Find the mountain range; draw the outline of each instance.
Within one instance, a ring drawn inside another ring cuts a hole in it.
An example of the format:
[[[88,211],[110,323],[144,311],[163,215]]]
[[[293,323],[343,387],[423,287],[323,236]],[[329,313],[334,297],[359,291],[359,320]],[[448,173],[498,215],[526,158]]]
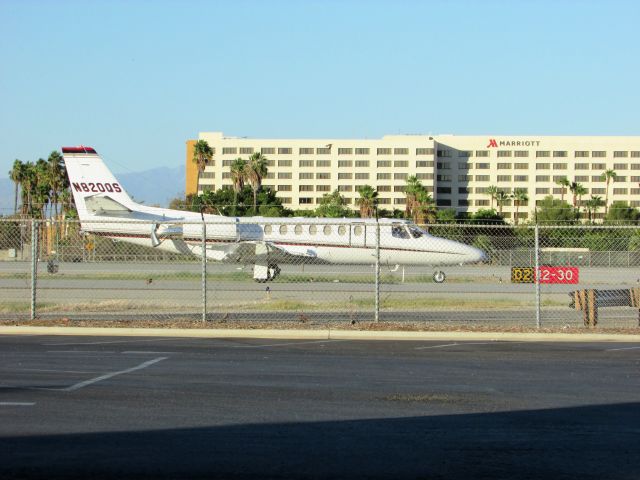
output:
[[[115,174],[116,177],[135,201],[149,205],[167,207],[172,198],[179,197],[184,198],[185,184],[185,170],[183,165],[174,167],[160,167],[144,171]],[[9,178],[0,178],[0,215],[12,215],[14,210],[14,185]]]

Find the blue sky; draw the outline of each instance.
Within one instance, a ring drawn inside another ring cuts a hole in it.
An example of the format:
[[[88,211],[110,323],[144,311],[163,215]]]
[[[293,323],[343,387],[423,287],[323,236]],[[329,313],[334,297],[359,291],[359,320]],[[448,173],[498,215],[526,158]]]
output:
[[[640,19],[640,1],[301,1],[52,1],[0,0],[0,176],[5,177],[14,159],[35,160],[64,145],[93,145],[116,171],[138,171],[159,165],[172,166],[184,163],[184,142],[202,131],[220,131],[236,136],[314,138],[376,138],[385,134],[412,133],[579,135],[640,135],[640,42],[636,33]]]

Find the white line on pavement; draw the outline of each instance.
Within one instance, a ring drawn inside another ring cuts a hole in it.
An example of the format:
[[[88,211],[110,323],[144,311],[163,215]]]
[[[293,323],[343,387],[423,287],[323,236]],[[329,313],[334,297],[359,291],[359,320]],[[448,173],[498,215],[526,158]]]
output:
[[[97,372],[86,371],[64,370],[43,369],[23,368],[20,368],[16,369],[11,369],[11,371],[19,371],[39,372],[60,373],[69,373],[80,374],[95,373]]]
[[[128,343],[151,342],[167,341],[172,340],[176,340],[173,338],[156,338],[152,339],[128,340],[103,341],[89,342],[76,342],[54,343],[49,343],[41,344],[44,346],[57,346],[90,345],[113,344]]]
[[[640,349],[640,346],[634,346],[632,347],[625,347],[619,348],[607,349],[604,351],[616,351],[627,350]]]
[[[166,355],[171,354],[175,354],[178,352],[171,352],[153,351],[123,351],[122,354],[164,354]]]
[[[351,341],[346,339],[344,340],[331,340],[328,339],[324,340],[311,341],[299,342],[292,342],[272,344],[250,345],[237,345],[229,346],[229,348],[254,348],[275,347],[279,346],[300,345],[306,344],[327,343],[344,342]]]
[[[63,388],[46,388],[43,390],[71,391],[74,391],[95,383],[112,378],[113,377],[143,369],[154,364],[164,360],[169,357],[158,357],[131,368],[124,370],[109,373],[95,378],[80,382],[71,386]]]
[[[461,343],[456,343],[437,345],[418,347],[414,348],[417,350],[442,348],[454,346],[475,345],[481,345],[494,344],[497,342],[465,342]],[[511,343],[513,342],[508,342]]]
[[[91,350],[51,350],[46,352],[47,353],[75,353],[73,354],[81,353],[100,354],[115,354],[119,352],[113,351]]]
[[[35,402],[0,402],[0,406],[31,406],[35,405]]]

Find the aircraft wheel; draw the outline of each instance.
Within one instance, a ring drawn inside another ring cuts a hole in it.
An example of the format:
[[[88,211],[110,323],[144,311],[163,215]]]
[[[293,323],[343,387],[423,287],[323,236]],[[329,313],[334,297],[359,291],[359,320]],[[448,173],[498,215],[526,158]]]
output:
[[[268,271],[268,280],[270,281],[275,280],[280,273],[281,271],[280,267],[276,264],[269,264]]]
[[[445,273],[442,271],[435,271],[433,275],[433,281],[436,283],[442,283],[445,281],[446,277]]]

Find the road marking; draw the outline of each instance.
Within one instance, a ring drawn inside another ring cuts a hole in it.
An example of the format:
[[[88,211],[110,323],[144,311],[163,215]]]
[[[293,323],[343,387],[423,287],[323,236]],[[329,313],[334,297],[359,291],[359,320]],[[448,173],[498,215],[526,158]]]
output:
[[[171,352],[151,351],[123,351],[122,354],[177,354],[177,352]]]
[[[327,340],[308,341],[302,342],[293,342],[272,344],[254,345],[237,345],[229,346],[229,348],[257,348],[272,347],[294,345],[312,344],[321,343],[329,343],[342,342],[351,341],[346,339],[344,340],[332,340],[327,339]]]
[[[76,342],[60,343],[49,343],[41,344],[44,346],[67,346],[80,345],[78,346],[87,345],[115,344],[126,343],[153,342],[164,341],[175,340],[175,338],[157,338],[153,339],[127,340],[108,341],[86,342],[80,343]]]
[[[430,349],[443,348],[452,346],[477,345],[481,345],[494,344],[497,342],[465,342],[461,343],[455,343],[438,345],[430,346],[416,347],[415,350]],[[511,343],[515,343],[513,342],[508,342]]]
[[[0,406],[31,406],[35,405],[35,402],[0,402]]]
[[[619,348],[607,349],[604,351],[616,351],[627,350],[640,349],[640,346],[634,346],[632,347],[625,347]]]
[[[102,375],[98,377],[77,383],[71,386],[63,388],[44,388],[44,390],[69,391],[75,391],[95,383],[112,378],[116,376],[132,372],[146,368],[154,364],[167,359],[168,357],[158,357],[131,368]]]
[[[95,373],[96,372],[86,371],[82,371],[64,370],[42,369],[21,368],[17,369],[11,369],[11,371],[20,371],[41,372],[66,373],[83,374],[91,373]]]
[[[119,352],[113,351],[91,350],[56,350],[54,351],[47,351],[46,353],[82,353],[101,354],[115,354]]]

